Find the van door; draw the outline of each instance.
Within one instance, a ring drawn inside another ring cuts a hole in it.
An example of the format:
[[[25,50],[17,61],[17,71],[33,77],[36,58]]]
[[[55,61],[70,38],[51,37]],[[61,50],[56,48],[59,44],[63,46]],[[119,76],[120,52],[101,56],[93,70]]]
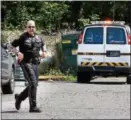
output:
[[[103,43],[104,37],[104,30],[102,26],[90,26],[86,28],[85,29],[83,34],[82,43],[83,44],[79,44],[78,47],[78,51],[77,62],[79,66],[99,66],[100,61],[101,62],[104,62],[104,55],[103,57],[104,49],[104,41]]]
[[[107,62],[107,66],[118,67],[126,67],[130,66],[130,45],[128,45],[128,40],[126,31],[124,27],[114,26],[107,26],[106,29],[106,36],[105,40],[106,38],[105,51],[106,55],[105,56],[104,61]]]

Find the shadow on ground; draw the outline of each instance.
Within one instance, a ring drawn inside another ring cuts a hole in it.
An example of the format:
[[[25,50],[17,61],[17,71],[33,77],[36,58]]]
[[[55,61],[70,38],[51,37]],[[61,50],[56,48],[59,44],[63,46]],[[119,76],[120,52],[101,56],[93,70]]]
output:
[[[55,81],[51,80],[53,81],[47,81],[45,82],[52,83],[70,83],[83,84],[94,84],[98,85],[96,84],[103,85],[123,85],[127,83],[123,81],[122,82],[120,81],[108,81],[110,80],[106,81],[100,81],[94,80],[96,81],[92,80],[91,79],[90,83],[77,83],[77,80],[73,81],[75,80],[71,81]]]
[[[0,113],[18,113],[18,111],[14,110],[10,111],[3,111]]]

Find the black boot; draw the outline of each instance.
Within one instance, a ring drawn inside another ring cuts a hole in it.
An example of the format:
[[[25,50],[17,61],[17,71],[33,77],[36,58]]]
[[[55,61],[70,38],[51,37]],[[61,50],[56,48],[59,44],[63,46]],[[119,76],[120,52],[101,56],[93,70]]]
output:
[[[30,108],[29,112],[35,112],[40,113],[42,111],[37,107],[33,107],[31,108]]]
[[[18,111],[20,109],[21,101],[19,98],[19,94],[15,94],[15,106]]]

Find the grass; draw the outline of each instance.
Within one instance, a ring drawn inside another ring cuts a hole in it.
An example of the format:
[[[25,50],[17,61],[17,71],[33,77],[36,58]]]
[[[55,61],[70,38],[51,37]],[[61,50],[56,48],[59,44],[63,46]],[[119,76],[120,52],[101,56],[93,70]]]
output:
[[[47,75],[51,75],[58,76],[56,75],[62,76],[66,76],[58,69],[51,69],[46,73],[44,74]]]
[[[76,81],[77,80],[77,76],[71,75],[67,75],[66,77],[65,75],[65,80],[68,81]]]
[[[51,76],[47,78],[52,79],[59,79],[67,81],[76,81],[77,77],[75,75],[71,74],[62,73],[59,69],[50,69],[47,73],[43,74],[40,75],[42,76],[46,76],[42,78],[48,79],[45,77],[47,76]]]

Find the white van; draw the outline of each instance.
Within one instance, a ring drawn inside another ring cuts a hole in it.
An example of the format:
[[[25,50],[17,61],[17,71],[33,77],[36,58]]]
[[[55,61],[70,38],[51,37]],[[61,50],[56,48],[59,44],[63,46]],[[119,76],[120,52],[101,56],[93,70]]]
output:
[[[127,83],[131,83],[131,75],[130,77],[131,69],[131,43],[130,30],[129,26],[125,26],[123,22],[110,22],[102,21],[99,23],[94,23],[90,25],[85,26],[83,30],[80,35],[78,42],[77,59],[78,70],[77,79],[78,82],[90,82],[91,79],[94,75],[107,77],[110,76],[126,76],[127,78]]]

